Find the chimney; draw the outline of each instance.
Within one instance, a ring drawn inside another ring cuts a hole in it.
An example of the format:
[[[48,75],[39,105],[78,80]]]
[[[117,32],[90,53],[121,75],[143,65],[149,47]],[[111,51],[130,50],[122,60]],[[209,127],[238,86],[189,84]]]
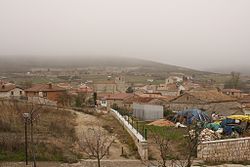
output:
[[[52,89],[52,83],[47,84],[49,85],[49,89]]]

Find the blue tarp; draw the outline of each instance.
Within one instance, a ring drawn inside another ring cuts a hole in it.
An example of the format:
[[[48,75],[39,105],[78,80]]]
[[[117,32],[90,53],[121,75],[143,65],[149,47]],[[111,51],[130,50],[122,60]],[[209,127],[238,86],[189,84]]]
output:
[[[239,125],[238,127],[238,122],[237,124],[235,119],[226,118],[226,119],[221,122],[221,125],[223,129],[223,132],[227,135],[231,135],[232,132],[235,131],[239,133],[239,134],[242,133],[242,129]]]
[[[204,112],[198,109],[190,109],[186,110],[177,112],[176,116],[175,117],[176,120],[178,116],[183,116],[187,118],[187,124],[192,124],[193,119],[194,120],[204,122],[211,122],[211,120],[209,116]]]

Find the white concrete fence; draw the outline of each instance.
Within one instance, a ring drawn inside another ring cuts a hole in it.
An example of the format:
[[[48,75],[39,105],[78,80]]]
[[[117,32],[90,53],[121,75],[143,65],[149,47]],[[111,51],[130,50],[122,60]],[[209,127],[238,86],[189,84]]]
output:
[[[122,125],[127,131],[130,135],[134,141],[136,146],[137,146],[138,152],[142,160],[148,160],[148,145],[147,141],[132,125],[117,111],[113,109],[110,109],[111,113]]]

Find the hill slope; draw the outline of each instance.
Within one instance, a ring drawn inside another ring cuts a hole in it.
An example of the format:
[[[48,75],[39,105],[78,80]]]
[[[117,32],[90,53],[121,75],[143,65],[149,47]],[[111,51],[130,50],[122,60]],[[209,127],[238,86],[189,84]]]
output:
[[[171,65],[145,60],[136,59],[132,58],[126,58],[106,57],[98,58],[96,57],[86,56],[82,58],[62,58],[58,59],[52,58],[42,58],[20,57],[20,56],[17,58],[6,58],[0,57],[0,72],[14,72],[27,71],[33,68],[39,67],[50,68],[70,68],[103,67],[115,67],[119,68],[132,67],[136,67],[135,71],[148,73],[174,72],[191,73],[208,73],[182,67]]]

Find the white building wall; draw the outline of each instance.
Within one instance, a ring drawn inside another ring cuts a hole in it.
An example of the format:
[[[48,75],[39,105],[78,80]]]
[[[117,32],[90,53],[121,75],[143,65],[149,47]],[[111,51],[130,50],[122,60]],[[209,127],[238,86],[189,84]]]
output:
[[[141,104],[133,103],[133,116],[134,116],[139,119],[142,120],[147,121],[151,120],[155,120],[163,118],[163,106],[159,105],[155,105]]]
[[[12,90],[7,92],[0,92],[0,97],[5,98],[7,98],[12,96],[18,97],[26,95],[25,94],[24,90],[23,90],[19,88],[16,88]],[[22,93],[23,94],[20,94],[20,90]],[[13,92],[13,96],[12,94],[11,92]]]

